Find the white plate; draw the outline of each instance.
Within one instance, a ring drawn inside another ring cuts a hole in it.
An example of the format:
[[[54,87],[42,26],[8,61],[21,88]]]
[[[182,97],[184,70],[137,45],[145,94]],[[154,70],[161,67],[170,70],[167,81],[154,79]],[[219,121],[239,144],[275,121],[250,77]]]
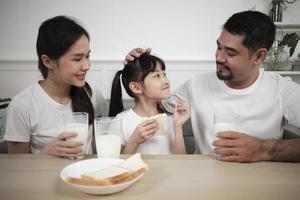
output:
[[[124,183],[112,185],[104,186],[88,186],[73,184],[68,181],[67,178],[70,177],[80,178],[82,174],[94,171],[108,167],[112,165],[117,164],[123,161],[122,159],[88,159],[71,164],[62,169],[60,175],[61,179],[69,185],[76,189],[89,194],[94,194],[98,195],[105,194],[110,194],[118,192],[125,189],[131,185],[143,176],[144,173],[132,180]]]

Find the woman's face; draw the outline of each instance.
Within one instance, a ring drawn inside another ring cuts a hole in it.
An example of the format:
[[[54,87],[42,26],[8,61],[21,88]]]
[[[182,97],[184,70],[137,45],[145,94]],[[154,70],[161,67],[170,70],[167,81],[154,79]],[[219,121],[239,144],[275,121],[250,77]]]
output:
[[[54,81],[63,85],[82,87],[85,85],[85,80],[87,72],[90,68],[90,47],[89,40],[84,34],[74,43],[68,51],[55,62],[55,67],[51,71],[52,76],[49,77],[56,80]]]
[[[166,76],[166,72],[161,69],[161,66],[158,62],[156,68],[154,72],[151,72],[145,77],[143,87],[143,93],[146,98],[155,100],[166,99],[170,97],[170,83]]]

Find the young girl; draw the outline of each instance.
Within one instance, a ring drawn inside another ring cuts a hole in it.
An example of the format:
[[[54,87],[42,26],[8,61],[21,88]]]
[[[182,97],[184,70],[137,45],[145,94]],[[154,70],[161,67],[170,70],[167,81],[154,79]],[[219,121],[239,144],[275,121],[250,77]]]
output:
[[[149,54],[144,54],[132,61],[130,61],[124,66],[123,70],[118,71],[115,76],[112,85],[110,110],[109,115],[118,117],[122,119],[122,127],[123,131],[122,136],[122,142],[123,144],[122,153],[129,154],[137,152],[145,154],[157,154],[186,153],[183,137],[182,127],[183,123],[187,121],[190,116],[189,105],[181,102],[176,102],[176,110],[172,118],[171,116],[158,115],[164,112],[159,106],[160,100],[170,98],[170,85],[169,81],[166,77],[165,70],[165,63],[159,58]],[[120,78],[128,95],[134,98],[135,104],[133,108],[125,111],[123,105]],[[156,132],[162,128],[166,131],[162,133]],[[158,120],[153,119],[156,115]],[[159,125],[158,121],[163,121]]]
[[[92,124],[94,117],[101,115],[106,115],[108,110],[108,105],[99,91],[94,90],[86,83],[85,78],[90,66],[89,53],[90,55],[89,35],[87,31],[72,19],[64,16],[58,16],[47,20],[40,25],[36,46],[38,57],[38,66],[40,71],[44,78],[14,97],[9,107],[7,118],[6,131],[4,139],[8,141],[8,153],[44,153],[64,157],[77,157],[82,150],[82,142],[66,141],[66,139],[77,135],[77,133],[69,132],[62,132],[62,114],[65,112],[77,111],[89,113],[89,123]],[[90,131],[89,135],[90,139],[92,135]]]

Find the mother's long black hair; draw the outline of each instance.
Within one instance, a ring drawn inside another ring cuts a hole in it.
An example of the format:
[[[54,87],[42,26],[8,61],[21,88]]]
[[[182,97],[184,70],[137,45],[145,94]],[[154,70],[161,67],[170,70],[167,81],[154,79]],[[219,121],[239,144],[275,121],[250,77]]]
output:
[[[122,98],[122,90],[120,80],[121,79],[124,87],[128,95],[136,100],[136,97],[129,87],[130,82],[143,82],[145,78],[150,72],[154,72],[156,68],[157,64],[160,64],[162,70],[165,71],[165,64],[163,60],[155,56],[148,54],[142,54],[138,59],[136,57],[134,61],[130,61],[124,66],[123,70],[119,70],[116,74],[113,80],[111,91],[110,107],[109,112],[109,116],[115,116],[119,113],[123,111],[124,109]]]
[[[41,60],[42,55],[47,55],[50,59],[57,60],[67,52],[75,42],[79,39],[84,35],[89,39],[90,39],[88,32],[74,20],[68,17],[64,16],[57,16],[52,18],[45,21],[40,25],[37,39],[36,46],[38,58],[38,66],[40,71],[45,80],[48,76],[48,69],[44,65],[42,59]],[[80,87],[71,86],[70,96],[72,100],[72,108],[74,112],[87,112],[89,115],[89,124],[93,123],[94,115],[94,110],[90,98],[92,94],[90,86],[86,83],[84,87],[78,88]]]

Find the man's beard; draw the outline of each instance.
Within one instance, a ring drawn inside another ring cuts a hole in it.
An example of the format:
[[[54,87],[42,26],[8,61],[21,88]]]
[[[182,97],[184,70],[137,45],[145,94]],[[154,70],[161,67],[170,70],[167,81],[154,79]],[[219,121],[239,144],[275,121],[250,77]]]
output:
[[[216,62],[217,66],[220,65],[225,68],[229,71],[229,74],[227,75],[222,75],[222,70],[217,68],[216,74],[219,80],[227,81],[228,80],[232,80],[234,77],[232,72],[230,68],[229,67],[218,62]]]

